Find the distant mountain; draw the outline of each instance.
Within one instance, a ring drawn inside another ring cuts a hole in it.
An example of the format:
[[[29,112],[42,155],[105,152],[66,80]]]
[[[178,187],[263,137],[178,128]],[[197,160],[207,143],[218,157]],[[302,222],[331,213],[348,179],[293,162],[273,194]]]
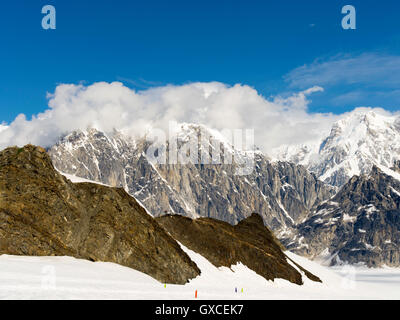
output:
[[[66,136],[48,150],[55,167],[62,172],[69,174],[115,186],[120,186],[141,202],[154,216],[169,214],[179,214],[189,217],[209,217],[235,224],[257,211],[268,226],[278,233],[289,233],[292,227],[304,219],[311,208],[320,202],[332,197],[334,189],[319,181],[302,166],[284,162],[271,163],[267,157],[258,151],[246,152],[238,151],[216,133],[204,126],[183,123],[177,133],[179,147],[185,146],[190,139],[197,138],[201,141],[201,136],[205,134],[213,137],[220,142],[224,157],[233,156],[232,165],[222,164],[197,164],[189,163],[185,165],[153,165],[145,155],[149,144],[144,137],[133,139],[118,132],[107,134],[94,129],[74,132]],[[252,167],[248,175],[238,175],[234,173],[244,164]],[[209,141],[200,143],[199,151],[211,152]],[[167,142],[159,150],[168,150],[169,146]]]
[[[379,168],[374,166],[370,174],[366,175],[355,176],[349,180],[333,198],[319,205],[302,224],[298,225],[298,232],[295,238],[287,239],[286,244],[289,249],[295,252],[315,258],[325,259],[332,264],[337,264],[342,262],[353,263],[364,263],[371,267],[378,267],[383,265],[399,267],[400,263],[400,162],[396,162],[396,166],[391,170],[384,167]]]
[[[315,145],[287,146],[281,147],[277,152],[277,158],[282,160],[304,165],[308,169],[316,174],[319,179],[334,186],[343,186],[353,175],[368,174],[374,165],[390,168],[394,163],[394,161],[400,159],[400,116],[385,116],[373,111],[356,110],[334,124],[329,135]]]

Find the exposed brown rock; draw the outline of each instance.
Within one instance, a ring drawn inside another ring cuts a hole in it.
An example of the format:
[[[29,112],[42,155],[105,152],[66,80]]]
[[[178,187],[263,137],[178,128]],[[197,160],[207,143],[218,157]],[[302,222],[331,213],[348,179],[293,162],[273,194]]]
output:
[[[73,184],[54,169],[50,159],[45,150],[39,147],[29,145],[23,148],[8,148],[0,153],[0,254],[39,256],[70,256],[97,261],[114,262],[143,272],[164,283],[183,284],[200,274],[198,267],[183,251],[175,240],[170,237],[140,205],[121,188],[113,188],[89,183]]]
[[[225,266],[230,267],[240,262],[268,280],[273,280],[276,278],[283,278],[297,284],[302,284],[302,277],[300,273],[288,263],[287,258],[282,251],[283,247],[266,226],[265,228],[262,218],[257,214],[253,214],[248,218],[233,226],[225,222],[209,218],[201,218],[194,220],[182,216],[174,215],[163,216],[156,219],[171,235],[185,246],[192,250],[201,254],[217,267]],[[300,267],[312,281],[320,281],[320,279]]]

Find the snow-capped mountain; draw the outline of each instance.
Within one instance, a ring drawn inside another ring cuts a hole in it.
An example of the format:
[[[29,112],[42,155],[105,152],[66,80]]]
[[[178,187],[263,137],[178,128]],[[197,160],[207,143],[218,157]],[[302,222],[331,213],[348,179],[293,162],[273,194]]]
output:
[[[302,166],[284,162],[271,163],[267,157],[256,151],[246,152],[237,150],[214,131],[200,125],[182,124],[176,132],[178,148],[185,148],[193,138],[199,138],[199,153],[211,152],[214,146],[206,139],[201,139],[202,135],[211,136],[222,145],[222,158],[233,156],[232,164],[197,164],[192,161],[184,165],[178,164],[153,164],[146,155],[150,143],[144,137],[133,139],[119,132],[107,134],[94,129],[73,132],[62,139],[48,151],[56,168],[65,173],[114,186],[120,186],[137,199],[155,216],[167,214],[179,214],[190,217],[211,217],[234,224],[256,212],[260,214],[266,224],[274,230],[289,232],[290,228],[305,218],[312,207],[331,196],[333,192],[332,188],[319,181]],[[168,152],[171,147],[169,143],[159,145],[156,153]],[[236,173],[244,166],[248,172],[244,175]]]
[[[281,147],[277,152],[277,158],[285,161],[289,161],[306,166],[309,170],[315,173],[319,179],[334,186],[341,186],[347,182],[352,176],[369,173],[374,165],[382,166],[389,168],[394,165],[394,161],[400,159],[400,116],[383,115],[376,111],[367,111],[360,109],[354,111],[344,118],[336,122],[332,127],[330,134],[322,139],[319,143],[313,145],[287,146]]]
[[[328,254],[334,263],[344,261],[353,263],[364,262],[372,266],[400,264],[396,246],[400,245],[397,221],[394,217],[398,215],[400,186],[393,176],[398,165],[395,159],[399,152],[399,122],[397,118],[380,115],[374,112],[362,113],[358,112],[336,123],[331,133],[320,146],[314,146],[314,154],[310,148],[291,155],[297,157],[296,162],[306,164],[334,185],[345,185],[335,196],[337,189],[322,182],[303,166],[285,161],[272,161],[259,151],[238,151],[224,137],[204,126],[191,124],[181,124],[176,132],[176,146],[189,152],[191,140],[195,139],[198,155],[210,153],[217,145],[200,137],[204,135],[214,138],[221,145],[222,158],[233,157],[232,164],[196,164],[190,156],[188,164],[163,164],[151,162],[147,154],[151,143],[145,137],[133,138],[120,132],[106,133],[93,129],[74,132],[64,137],[48,151],[56,168],[61,172],[118,187],[122,187],[144,205],[151,214],[156,217],[168,214],[178,214],[192,218],[209,217],[235,224],[257,212],[288,248],[300,254],[315,257]],[[171,147],[170,142],[158,144],[155,154],[165,156],[168,163]],[[249,171],[244,175],[235,174],[244,165]],[[387,168],[396,163],[397,167]]]

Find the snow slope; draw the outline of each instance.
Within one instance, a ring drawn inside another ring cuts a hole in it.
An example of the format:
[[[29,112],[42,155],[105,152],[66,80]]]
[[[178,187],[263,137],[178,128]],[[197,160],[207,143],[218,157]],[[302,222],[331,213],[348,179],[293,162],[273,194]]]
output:
[[[383,166],[379,166],[379,169],[387,175],[392,177],[397,180],[400,181],[400,173],[397,172]]]
[[[95,181],[90,180],[83,178],[68,174],[62,172],[56,169],[58,172],[64,176],[73,183],[91,183],[105,186],[110,187],[112,187],[111,186]]]
[[[268,281],[241,264],[228,268],[216,268],[203,257],[183,247],[183,248],[197,264],[202,271],[201,275],[184,286],[162,284],[150,277],[138,271],[110,263],[97,263],[66,257],[30,257],[0,256],[0,299],[7,299],[159,299],[180,299],[185,300],[194,299],[194,291],[198,290],[198,299],[333,299],[400,299],[400,294],[398,287],[400,280],[400,269],[381,269],[377,270],[345,268],[339,269],[330,269],[290,253],[286,253],[289,257],[320,277],[324,281],[323,285],[306,280],[304,286],[298,286],[284,280]],[[234,292],[237,286],[238,292]]]

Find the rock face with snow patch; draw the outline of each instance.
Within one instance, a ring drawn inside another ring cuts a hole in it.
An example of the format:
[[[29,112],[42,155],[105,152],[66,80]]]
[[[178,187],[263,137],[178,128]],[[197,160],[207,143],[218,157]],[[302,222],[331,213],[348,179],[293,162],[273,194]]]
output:
[[[323,254],[330,256],[332,264],[343,262],[354,263],[362,262],[371,267],[378,267],[384,265],[400,267],[400,173],[387,169],[380,170],[376,165],[369,175],[355,176],[330,200],[319,205],[306,221],[298,226],[298,234],[295,240],[289,239],[285,242],[292,251],[313,257]]]
[[[318,180],[314,175],[309,173],[304,167],[283,162],[272,163],[260,152],[247,153],[235,151],[228,143],[219,140],[223,156],[230,156],[234,158],[232,164],[217,164],[154,165],[150,163],[145,155],[149,144],[144,138],[134,140],[117,132],[108,134],[92,129],[86,131],[78,131],[68,135],[48,151],[56,168],[65,173],[123,188],[142,203],[155,217],[167,214],[179,214],[189,217],[209,217],[235,224],[255,212],[259,212],[266,224],[275,231],[286,232],[306,216],[310,208],[333,195],[333,189]],[[183,146],[190,138],[197,138],[200,142],[203,134],[211,137],[215,134],[205,126],[186,124],[181,126],[178,135],[178,145]],[[248,175],[235,175],[239,166],[238,162],[249,163],[254,167]],[[200,144],[200,149],[210,153],[210,144]],[[162,147],[167,149],[168,145]]]
[[[307,277],[314,281],[320,282],[320,279],[298,265],[286,257],[282,251],[283,247],[268,228],[264,226],[262,218],[258,214],[254,214],[234,226],[218,220],[206,218],[192,219],[177,215],[171,215],[160,217],[156,219],[173,237],[188,248],[200,254],[206,258],[217,267],[230,267],[240,262],[268,280],[273,280],[277,278],[285,279],[299,285],[303,283],[302,276],[299,270],[305,273]]]
[[[23,148],[8,148],[0,152],[0,254],[35,256],[69,256],[96,261],[114,262],[143,272],[164,283],[183,284],[199,275],[200,271],[195,264],[180,247],[176,241],[168,235],[138,203],[121,188],[112,188],[96,184],[86,183],[73,184],[55,170],[46,151],[39,147],[27,146]]]

